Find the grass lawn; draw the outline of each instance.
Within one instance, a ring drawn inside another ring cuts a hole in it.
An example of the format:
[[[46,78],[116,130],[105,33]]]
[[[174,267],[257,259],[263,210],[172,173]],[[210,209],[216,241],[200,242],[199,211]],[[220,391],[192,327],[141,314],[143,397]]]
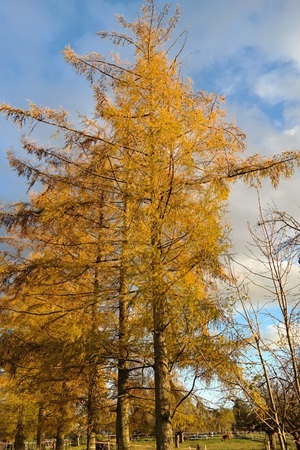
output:
[[[188,441],[180,445],[180,448],[185,449],[189,449],[189,446],[193,450],[197,448],[197,442],[199,445],[201,450],[254,450],[261,450],[265,448],[265,446],[263,438],[258,439],[244,438],[236,438],[234,437],[227,441],[222,441],[220,437],[215,438],[203,439],[196,441]]]
[[[195,440],[191,441],[187,441],[179,445],[179,449],[186,450],[196,450],[197,442],[200,446],[200,450],[264,450],[266,449],[264,437],[265,437],[263,433],[256,433],[252,436],[240,437],[232,437],[230,440],[222,442],[221,437],[216,437],[212,438]],[[141,441],[139,442],[133,442],[131,445],[131,450],[155,450],[155,443],[152,441]],[[288,444],[288,450],[295,450],[296,448],[291,440]],[[277,447],[279,450],[279,445]]]

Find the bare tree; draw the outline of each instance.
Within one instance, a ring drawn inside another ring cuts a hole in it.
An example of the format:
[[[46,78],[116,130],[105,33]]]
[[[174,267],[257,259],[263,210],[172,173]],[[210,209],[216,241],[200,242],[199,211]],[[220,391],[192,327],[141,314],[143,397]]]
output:
[[[275,445],[273,437],[277,433],[281,449],[287,449],[286,432],[292,435],[299,450],[300,446],[299,435],[300,390],[299,367],[300,343],[298,335],[300,306],[298,295],[299,289],[298,259],[300,238],[300,224],[292,217],[273,208],[264,212],[260,204],[259,209],[259,221],[256,226],[250,229],[252,244],[250,251],[253,263],[253,268],[249,268],[246,276],[242,282],[232,275],[239,298],[237,310],[240,324],[239,333],[243,337],[245,344],[243,355],[244,375],[240,378],[239,383],[246,397],[251,403],[262,424],[261,428],[269,434],[271,449]],[[251,291],[259,294],[256,299]],[[246,372],[248,377],[243,378]]]

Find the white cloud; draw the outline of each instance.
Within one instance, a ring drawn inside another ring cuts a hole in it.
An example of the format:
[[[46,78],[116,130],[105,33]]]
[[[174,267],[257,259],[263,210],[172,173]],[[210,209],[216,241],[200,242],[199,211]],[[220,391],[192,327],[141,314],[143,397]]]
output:
[[[196,3],[192,0],[182,1],[183,22],[190,25],[190,36],[189,45],[196,50],[205,58],[201,63],[204,64],[216,59],[226,59],[244,47],[258,47],[264,52],[266,60],[292,60],[300,62],[300,55],[298,43],[300,38],[300,29],[298,25],[298,21],[300,10],[300,3],[296,0],[252,0],[247,2],[238,0],[229,0],[225,2],[221,0],[213,0],[209,2],[200,1]]]
[[[254,90],[254,92],[264,100],[273,104],[280,102],[300,102],[300,73],[295,73],[294,71],[286,70],[278,69],[280,70],[269,72],[263,75],[259,78]]]

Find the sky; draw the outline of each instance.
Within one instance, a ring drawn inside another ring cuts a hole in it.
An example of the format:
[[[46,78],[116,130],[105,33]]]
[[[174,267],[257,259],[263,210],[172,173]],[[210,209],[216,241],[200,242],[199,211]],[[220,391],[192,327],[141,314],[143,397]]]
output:
[[[181,20],[177,29],[179,33],[188,28],[188,37],[184,53],[184,74],[193,79],[195,90],[201,89],[225,96],[228,117],[234,119],[247,136],[248,154],[259,153],[263,155],[272,154],[289,149],[300,150],[300,0],[180,0]],[[68,43],[78,53],[84,54],[94,50],[107,55],[112,48],[111,44],[103,41],[95,33],[104,30],[113,30],[117,28],[116,13],[124,15],[129,21],[134,19],[142,4],[142,0],[0,0],[0,103],[26,108],[28,99],[40,105],[56,108],[61,106],[75,116],[77,112],[91,114],[93,110],[92,93],[85,79],[75,74],[71,67],[65,63],[61,52]],[[255,224],[258,216],[257,191],[238,182],[233,187],[229,203],[229,217],[232,224],[232,241],[240,262],[248,262],[247,249],[249,240],[248,224]],[[18,129],[0,116],[0,203],[9,203],[24,197],[26,186],[9,168],[5,158],[5,150],[13,146],[20,150]],[[263,206],[273,204],[299,218],[299,172],[291,180],[282,182],[276,192],[268,182],[264,183],[260,195]],[[157,0],[158,10],[164,6],[165,0]],[[177,1],[170,0],[171,10],[177,6]]]

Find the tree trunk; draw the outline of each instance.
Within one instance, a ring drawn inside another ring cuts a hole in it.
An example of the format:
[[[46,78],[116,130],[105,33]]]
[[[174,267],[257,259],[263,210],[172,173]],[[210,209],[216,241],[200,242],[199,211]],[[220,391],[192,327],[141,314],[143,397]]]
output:
[[[22,417],[22,413],[20,413],[17,425],[16,434],[15,433],[14,449],[17,450],[25,450],[25,438],[23,421]]]
[[[93,430],[89,430],[87,434],[87,450],[95,450],[96,448],[96,436],[94,431]]]
[[[171,386],[170,379],[169,364],[165,333],[166,335],[166,329],[164,317],[164,309],[163,300],[161,301],[154,302],[153,316],[154,320],[154,363],[155,385],[155,405],[156,427],[156,446],[157,450],[169,450],[173,448],[173,434],[171,420]]]
[[[280,431],[278,434],[278,437],[281,450],[285,450],[287,449],[287,445],[285,435],[284,433]]]
[[[56,441],[55,450],[64,450],[64,434],[62,430],[58,428],[56,436]]]
[[[119,304],[119,333],[118,366],[118,391],[117,406],[116,429],[116,438],[117,450],[130,450],[129,406],[129,375],[128,352],[129,330],[129,313],[128,290],[128,286],[127,273],[128,269],[127,250],[127,243],[128,239],[127,232],[129,227],[128,222],[128,199],[125,195],[124,202],[124,220],[122,234],[121,259],[120,269]]]
[[[128,388],[128,384],[129,374],[126,361],[119,360],[118,379],[118,389],[117,412],[116,430],[116,434],[117,450],[130,450],[130,444],[129,421],[129,409]]]
[[[37,450],[44,450],[45,448],[45,441],[44,424],[45,412],[43,407],[41,406],[39,407],[38,420],[37,439]]]
[[[180,438],[178,433],[176,433],[175,436],[175,448],[179,448],[179,446]]]
[[[127,299],[121,296],[119,304],[119,348],[118,371],[118,392],[117,407],[116,430],[116,436],[117,450],[130,450],[130,441],[129,418],[129,397],[128,393],[129,389],[129,371],[127,357],[128,333],[128,304]]]
[[[184,433],[181,429],[178,433],[179,433],[179,443],[184,443]]]
[[[295,444],[297,450],[300,450],[300,437],[299,433],[296,432],[292,434],[294,438]]]
[[[95,433],[95,406],[96,400],[95,395],[95,391],[97,384],[97,368],[95,364],[90,368],[89,379],[88,391],[87,414],[87,439],[86,450],[95,450],[96,446]],[[93,329],[92,331],[91,333],[93,333]]]
[[[276,450],[276,446],[275,433],[273,432],[269,432],[267,433],[270,446],[270,449],[272,450]]]
[[[270,450],[276,450],[276,440],[275,438],[276,434],[274,431],[271,431],[267,432],[268,437],[270,446]],[[278,436],[280,448],[282,450],[286,450],[287,446],[286,444],[286,440],[284,435],[280,433],[278,433]]]
[[[179,444],[184,443],[184,434],[182,430],[181,430],[175,433],[175,447],[178,448],[179,448]]]

